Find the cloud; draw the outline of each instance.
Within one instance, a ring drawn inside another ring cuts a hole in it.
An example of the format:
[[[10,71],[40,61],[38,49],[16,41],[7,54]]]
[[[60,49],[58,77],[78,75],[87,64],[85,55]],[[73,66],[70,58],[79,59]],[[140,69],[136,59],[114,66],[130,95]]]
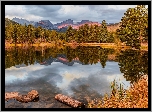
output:
[[[22,18],[32,21],[49,20],[54,24],[57,23],[64,21],[68,19],[72,19],[75,23],[76,22],[83,20],[88,20],[102,23],[102,20],[106,20],[106,22],[110,23],[110,22],[114,23],[116,22],[120,22],[121,19],[128,8],[132,8],[136,6],[137,5],[6,5],[5,12],[5,16],[11,19],[15,17]]]
[[[11,19],[13,19],[15,17],[26,19],[30,21],[33,21],[31,20],[35,21],[39,21],[44,17],[42,17],[38,15],[34,15],[29,13],[25,10],[24,6],[22,6],[16,5],[18,6],[12,5],[6,5],[5,8],[5,17]]]
[[[41,5],[25,5],[24,8],[26,12],[33,15],[42,17],[46,17],[50,16],[51,19],[51,16],[54,16],[58,14],[58,11],[61,7],[61,5],[45,5],[47,6]]]

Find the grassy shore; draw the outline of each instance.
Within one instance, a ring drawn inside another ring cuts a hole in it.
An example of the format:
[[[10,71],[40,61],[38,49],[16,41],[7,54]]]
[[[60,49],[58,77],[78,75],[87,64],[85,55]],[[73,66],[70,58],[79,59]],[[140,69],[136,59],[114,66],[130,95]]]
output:
[[[78,44],[77,42],[77,44],[69,43],[65,43],[63,44],[57,44],[58,47],[59,46],[72,46],[70,47],[76,48],[78,46],[99,46],[105,48],[119,48],[130,49],[131,47],[130,46],[126,46],[122,44],[118,45],[114,43],[82,43]],[[19,46],[26,47],[30,46],[41,47],[48,46],[46,47],[51,47],[56,46],[56,45],[53,41],[53,43],[46,43],[32,44],[18,44],[14,45],[16,44],[5,43],[5,48],[7,48],[15,46]],[[142,44],[141,46],[141,50],[148,51],[148,45],[146,45]]]
[[[111,90],[111,94],[109,97],[106,93],[105,96],[102,98],[94,100],[89,100],[88,98],[88,108],[148,108],[148,77],[149,76],[145,75],[141,77],[137,83],[135,83],[131,84],[130,88],[128,90],[124,90],[121,85],[120,87],[119,85],[119,89],[116,88],[116,85],[114,81],[111,85],[112,91]]]

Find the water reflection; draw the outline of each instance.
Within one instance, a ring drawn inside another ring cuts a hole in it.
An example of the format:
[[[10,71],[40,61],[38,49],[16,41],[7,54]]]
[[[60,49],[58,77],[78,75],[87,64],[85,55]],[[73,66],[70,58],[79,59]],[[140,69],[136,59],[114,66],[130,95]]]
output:
[[[5,73],[6,77],[5,91],[9,92],[12,91],[18,91],[22,93],[30,91],[31,89],[35,89],[39,92],[40,92],[41,96],[40,101],[44,96],[48,95],[49,98],[55,96],[55,94],[60,93],[71,96],[77,99],[82,100],[86,102],[86,101],[85,97],[89,97],[88,96],[92,99],[100,96],[107,92],[108,94],[110,91],[110,87],[109,83],[114,79],[123,77],[119,70],[118,63],[114,62],[108,62],[104,70],[99,63],[95,65],[88,65],[74,64],[74,66],[68,66],[58,62],[54,62],[51,66],[46,66],[37,64],[28,66],[26,67],[17,68],[13,67],[5,70],[6,74]],[[19,78],[21,74],[20,75],[21,71],[25,72],[28,71],[25,78],[23,79]],[[9,76],[14,76],[15,78],[11,80]],[[111,68],[112,73],[110,73],[108,68]],[[126,86],[129,85],[129,82],[126,82]],[[53,100],[52,103],[54,102]]]
[[[71,96],[76,99],[85,102],[87,97],[93,99],[102,95],[106,93],[110,93],[110,82],[115,79],[118,83],[124,83],[124,88],[127,89],[132,81],[136,81],[140,75],[144,74],[148,74],[148,52],[144,52],[131,50],[120,51],[120,54],[113,49],[107,49],[96,47],[79,47],[75,49],[72,49],[69,47],[63,49],[49,48],[37,48],[33,47],[25,49],[21,49],[17,47],[16,48],[8,49],[5,52],[5,91],[8,92],[14,91],[18,91],[22,93],[30,91],[32,89],[36,89],[40,94],[40,101],[28,104],[22,104],[14,103],[23,107],[34,108],[36,103],[38,108],[45,107],[67,107],[64,105],[62,105],[58,102],[54,100],[54,96],[58,93],[60,93]],[[109,55],[112,55],[117,58],[109,59]],[[10,106],[12,101],[7,103],[6,107]]]
[[[98,62],[99,58],[102,66],[102,67],[106,67],[105,66],[107,59],[107,55],[114,53],[114,49],[108,49],[97,47],[86,47],[84,46],[80,47],[80,46],[75,49],[73,49],[69,47],[65,47],[64,49],[50,48],[39,48],[31,47],[23,49],[21,49],[18,47],[14,47],[10,49],[5,50],[5,68],[8,68],[12,66],[19,65],[24,63],[26,65],[30,64],[34,64],[35,62],[35,61],[40,63],[47,59],[52,58],[57,58],[59,54],[61,54],[65,55],[69,62],[76,58],[79,58],[79,62],[86,64],[96,64]]]
[[[132,82],[136,81],[144,74],[148,74],[148,52],[146,52],[134,50],[128,49],[130,50],[121,51],[120,55],[117,56],[117,59],[119,63],[120,69],[121,72],[124,73],[124,77],[125,77],[127,81],[131,81]]]

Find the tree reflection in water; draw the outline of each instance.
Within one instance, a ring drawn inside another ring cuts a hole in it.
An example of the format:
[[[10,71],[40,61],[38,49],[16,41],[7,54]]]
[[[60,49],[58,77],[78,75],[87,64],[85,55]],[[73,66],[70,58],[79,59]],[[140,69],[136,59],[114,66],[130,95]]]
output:
[[[117,56],[118,64],[120,66],[120,70],[123,74],[124,72],[124,77],[125,77],[127,81],[131,81],[131,83],[138,81],[139,78],[144,74],[148,74],[148,52],[142,51],[133,50],[129,49],[130,50],[121,51],[120,55]]]
[[[45,48],[39,47],[40,48],[33,47],[29,47],[24,49],[19,47],[13,47],[9,49],[5,49],[5,69],[14,66],[23,66],[24,63],[27,66],[32,64],[39,63],[43,65],[51,65],[52,62],[60,62],[69,66],[71,66],[76,62],[83,65],[90,64],[95,64],[99,62],[101,63],[102,68],[106,68],[106,62],[109,61],[116,61],[120,67],[120,71],[125,74],[124,75],[124,76],[128,82],[129,81],[133,82],[138,80],[142,74],[148,74],[148,52],[144,51],[140,51],[128,49],[129,50],[121,51],[119,52],[113,49],[107,48],[96,47],[88,46],[90,47],[83,46],[79,46],[74,49],[69,47],[66,47],[59,49],[56,47],[49,48]],[[109,58],[109,55],[113,55],[114,57],[113,59]]]

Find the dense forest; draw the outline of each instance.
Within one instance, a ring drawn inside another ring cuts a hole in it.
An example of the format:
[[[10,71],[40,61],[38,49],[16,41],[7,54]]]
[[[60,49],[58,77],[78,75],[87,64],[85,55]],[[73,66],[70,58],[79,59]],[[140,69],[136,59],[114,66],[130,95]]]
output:
[[[69,27],[65,33],[58,32],[54,30],[50,30],[44,29],[43,28],[39,26],[37,28],[31,25],[26,25],[15,24],[15,22],[9,21],[6,17],[5,22],[5,42],[7,42],[11,44],[30,44],[45,43],[49,43],[62,44],[67,42],[70,43],[74,43],[72,42],[79,43],[115,43],[122,42],[129,46],[135,47],[136,48],[140,48],[142,42],[148,42],[148,8],[145,8],[145,5],[137,5],[137,7],[133,8],[129,8],[124,15],[121,20],[119,28],[115,32],[111,32],[107,30],[106,21],[104,20],[102,21],[101,26],[96,25],[92,25],[90,26],[86,24],[80,27],[78,30],[74,29],[70,26]]]

